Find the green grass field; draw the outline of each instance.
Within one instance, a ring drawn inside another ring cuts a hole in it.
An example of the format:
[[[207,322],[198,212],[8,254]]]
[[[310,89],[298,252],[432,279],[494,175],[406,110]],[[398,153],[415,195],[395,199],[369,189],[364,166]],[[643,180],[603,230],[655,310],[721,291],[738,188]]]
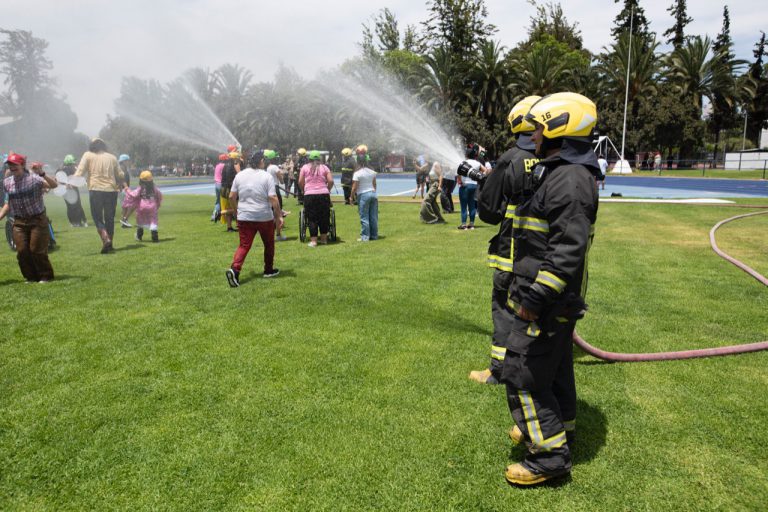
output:
[[[297,206],[289,199],[288,241],[277,244],[278,279],[261,279],[261,244],[250,253],[239,289],[229,289],[225,276],[237,239],[208,221],[211,198],[168,196],[160,214],[160,244],[133,242],[133,230],[116,229],[116,254],[102,256],[95,229],[69,229],[60,198],[49,197],[49,212],[57,229],[60,248],[50,255],[58,278],[50,284],[23,284],[12,251],[0,249],[0,281],[5,297],[0,324],[0,510],[395,510],[764,510],[768,502],[767,353],[664,363],[605,364],[579,352],[576,363],[579,412],[572,478],[533,490],[510,487],[503,478],[504,467],[522,457],[505,436],[511,423],[502,388],[477,385],[466,378],[469,371],[487,365],[491,328],[489,308],[492,272],[484,266],[486,243],[497,228],[484,225],[473,232],[457,231],[455,214],[444,227],[419,224],[417,204],[380,203],[381,241],[357,244],[359,224],[354,208],[336,205],[340,243],[312,249],[296,241]],[[603,204],[591,257],[590,313],[577,327],[583,338],[605,350],[643,352],[729,345],[768,340],[768,289],[712,253],[708,244],[708,230],[719,220],[751,210],[739,208],[671,205]],[[767,215],[724,225],[717,240],[722,248],[768,274]]]

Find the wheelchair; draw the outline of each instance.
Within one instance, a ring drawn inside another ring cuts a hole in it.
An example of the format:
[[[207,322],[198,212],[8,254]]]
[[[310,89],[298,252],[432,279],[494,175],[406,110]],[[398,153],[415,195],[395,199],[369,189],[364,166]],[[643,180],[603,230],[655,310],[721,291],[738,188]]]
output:
[[[308,236],[309,223],[306,217],[306,213],[304,208],[302,208],[299,215],[299,240],[302,244],[307,241],[309,237]],[[328,237],[329,241],[334,242],[337,240],[336,227],[335,211],[333,207],[333,203],[331,203],[329,225],[329,232]]]

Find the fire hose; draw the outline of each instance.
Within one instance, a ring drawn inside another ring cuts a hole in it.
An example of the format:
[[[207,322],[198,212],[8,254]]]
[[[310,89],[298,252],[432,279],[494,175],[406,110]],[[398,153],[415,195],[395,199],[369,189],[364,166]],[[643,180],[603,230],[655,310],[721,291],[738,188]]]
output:
[[[621,353],[605,351],[590,345],[574,331],[573,336],[573,342],[585,352],[597,358],[610,362],[641,362],[688,359],[729,355],[768,350],[768,341],[746,344],[703,349],[667,352],[645,353]],[[768,214],[768,210],[735,216],[718,222],[709,232],[710,244],[714,252],[750,275],[764,285],[768,287],[768,279],[747,265],[723,252],[717,245],[715,238],[715,233],[722,225],[735,220],[756,215]]]

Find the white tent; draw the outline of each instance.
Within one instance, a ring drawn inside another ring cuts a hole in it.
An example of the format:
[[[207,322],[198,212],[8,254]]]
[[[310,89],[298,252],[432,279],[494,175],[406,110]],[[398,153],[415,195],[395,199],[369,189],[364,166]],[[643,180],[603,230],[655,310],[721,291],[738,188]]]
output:
[[[609,148],[613,149],[619,159],[610,172],[613,174],[631,174],[632,170],[629,162],[625,160],[621,160],[621,154],[608,136],[600,136],[595,144],[594,151],[607,157],[609,152]]]

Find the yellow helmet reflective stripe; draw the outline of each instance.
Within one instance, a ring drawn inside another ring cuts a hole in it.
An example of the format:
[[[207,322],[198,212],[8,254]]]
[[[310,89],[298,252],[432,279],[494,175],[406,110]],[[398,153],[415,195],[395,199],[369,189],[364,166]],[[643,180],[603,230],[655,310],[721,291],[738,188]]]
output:
[[[350,156],[352,153],[352,149],[348,147],[346,147],[342,149],[341,154],[344,156]]]
[[[525,98],[513,106],[508,116],[508,121],[510,125],[512,133],[531,132],[535,130],[534,125],[529,122],[525,117],[532,105],[542,98],[536,95],[532,95]]]
[[[550,94],[542,98],[533,105],[526,116],[527,121],[537,124],[541,124],[544,128],[543,135],[548,138],[571,137],[586,137],[590,135],[596,124],[597,118],[596,106],[592,101],[580,94],[568,92]]]

